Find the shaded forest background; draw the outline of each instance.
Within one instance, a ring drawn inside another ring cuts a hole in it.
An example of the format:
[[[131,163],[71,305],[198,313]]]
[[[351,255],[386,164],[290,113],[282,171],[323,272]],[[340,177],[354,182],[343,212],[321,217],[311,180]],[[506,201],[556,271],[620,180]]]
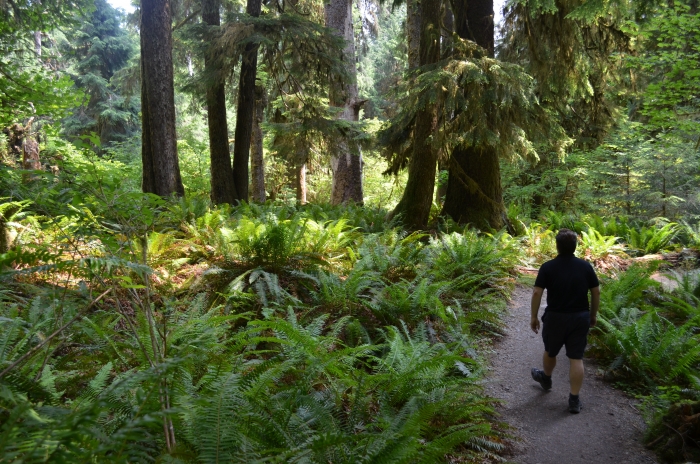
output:
[[[700,241],[700,9],[696,0],[655,1],[514,0],[503,5],[502,23],[494,24],[494,1],[252,0],[143,0],[128,14],[101,0],[0,1],[0,453],[7,462],[496,462],[508,456],[510,437],[481,388],[487,348],[502,328],[501,316],[513,284],[532,284],[526,273],[556,254],[553,236],[563,226],[580,234],[579,255],[591,261],[604,278],[601,317],[590,351],[617,386],[639,396],[649,426],[645,440],[665,463],[693,461],[700,452],[700,283],[696,271]],[[674,284],[663,287],[650,277],[659,271]]]

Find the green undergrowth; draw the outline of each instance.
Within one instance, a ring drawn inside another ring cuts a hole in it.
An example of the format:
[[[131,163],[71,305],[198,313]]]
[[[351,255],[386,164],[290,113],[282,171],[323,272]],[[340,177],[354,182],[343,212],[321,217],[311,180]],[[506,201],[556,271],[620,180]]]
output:
[[[501,330],[501,314],[520,266],[533,267],[554,256],[556,228],[568,225],[582,234],[581,255],[601,266],[630,255],[698,246],[697,226],[664,222],[637,224],[625,219],[571,218],[554,214],[526,223],[513,220],[517,236],[458,228],[452,223],[441,233],[409,233],[386,218],[388,211],[379,207],[298,205],[283,202],[212,207],[205,198],[166,199],[138,192],[134,173],[117,160],[99,159],[67,150],[57,162],[61,175],[44,173],[26,184],[17,171],[3,170],[0,179],[0,416],[0,462],[479,462],[500,460],[506,436],[480,384],[485,371],[480,347]],[[669,294],[648,279],[650,270],[636,267],[604,283],[601,323],[595,334],[595,352],[615,380],[646,398],[651,443],[663,452],[679,448],[666,426],[686,434],[673,420],[692,416],[698,401],[698,285],[689,277],[680,279],[680,289]]]
[[[89,189],[72,194],[83,202],[62,203],[59,188],[36,200],[12,205],[12,246],[0,259],[0,462],[480,462],[500,459],[504,437],[493,411],[494,404],[479,387],[484,370],[479,348],[483,339],[500,330],[500,316],[518,261],[517,241],[504,234],[488,235],[469,230],[434,236],[406,232],[385,219],[387,210],[367,208],[274,204],[213,207],[197,198],[170,201],[131,191]]]
[[[593,214],[571,215],[548,211],[536,220],[522,221],[517,215],[517,209],[511,208],[509,218],[523,245],[526,261],[531,264],[540,264],[556,255],[555,237],[558,230],[565,227],[574,231],[581,237],[576,254],[595,263],[603,263],[616,260],[677,251],[687,248],[697,251],[700,247],[700,236],[697,225],[685,221],[673,222],[663,218],[656,218],[652,220],[642,220],[623,216],[604,218]]]
[[[674,290],[667,290],[650,277],[656,267],[634,266],[614,278],[605,279],[602,284],[599,324],[593,332],[593,348],[591,352],[606,367],[606,376],[624,389],[643,398],[642,408],[649,426],[644,441],[658,453],[663,462],[696,462],[700,456],[700,419],[700,350],[700,281],[698,272],[677,273],[671,276],[675,284]]]

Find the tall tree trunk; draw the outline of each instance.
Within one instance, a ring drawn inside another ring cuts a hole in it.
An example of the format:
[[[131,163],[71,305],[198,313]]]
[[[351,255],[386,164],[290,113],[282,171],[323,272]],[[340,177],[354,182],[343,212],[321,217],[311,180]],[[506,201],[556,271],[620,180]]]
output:
[[[263,151],[263,136],[261,124],[262,124],[264,115],[264,109],[266,105],[266,101],[265,90],[263,86],[256,86],[255,91],[256,100],[255,101],[255,113],[253,123],[253,128],[251,150],[251,166],[252,200],[259,203],[264,203],[266,199],[265,181]]]
[[[441,58],[444,59],[452,55],[453,51],[454,16],[452,12],[450,0],[443,0],[441,43]],[[436,191],[436,196],[435,201],[438,205],[442,205],[447,192],[447,178],[443,178],[443,173],[447,172],[449,168],[449,162],[441,158],[438,162],[439,182]]]
[[[181,179],[177,155],[172,54],[171,15],[170,0],[141,0],[141,49],[142,105],[143,130],[142,137],[143,182],[142,187],[144,192],[167,196],[174,194],[184,196],[184,187]]]
[[[453,39],[452,35],[454,32],[454,25],[455,21],[450,0],[443,0],[442,21],[442,41],[441,58],[448,58],[453,52]]]
[[[235,134],[233,169],[233,175],[236,188],[238,201],[248,201],[249,177],[249,157],[254,113],[255,97],[255,83],[257,71],[257,57],[259,45],[252,43],[247,45],[242,58],[240,74],[237,112]],[[254,17],[259,17],[261,10],[261,0],[248,0],[246,10],[247,14]]]
[[[39,61],[41,62],[42,50],[42,32],[40,31],[35,31],[34,34],[34,41],[35,53]]]
[[[666,218],[667,216],[667,203],[666,198],[667,200],[666,179],[666,162],[665,159],[662,163],[663,168],[662,169],[662,212],[661,217]]]
[[[10,232],[7,227],[5,218],[0,213],[0,255],[8,252],[10,247],[11,241]]]
[[[460,223],[470,223],[478,227],[487,227],[499,229],[508,223],[503,202],[499,160],[495,151],[489,147],[456,147],[451,156],[447,191],[442,213],[448,215]],[[485,49],[490,57],[494,55],[493,0],[480,0],[476,1],[454,0],[455,31],[462,38],[472,40]]]
[[[417,69],[420,65],[421,17],[421,10],[419,0],[406,0],[406,7],[407,14],[406,23],[406,29],[408,56],[408,70]]]
[[[337,118],[348,121],[358,121],[360,105],[356,81],[356,70],[354,36],[352,21],[352,0],[330,0],[325,2],[325,14],[326,26],[345,39],[345,48],[343,52],[343,56],[350,82],[346,83],[332,82],[329,101],[332,106],[343,109]],[[362,175],[362,157],[358,146],[342,139],[335,139],[331,145],[331,166],[333,173],[331,203],[335,205],[353,202],[363,204]]]
[[[211,167],[211,199],[214,204],[228,203],[233,205],[238,197],[234,179],[229,148],[225,93],[225,83],[224,78],[216,67],[217,50],[209,50],[205,56],[205,74],[211,82],[207,87],[206,96],[208,119],[208,125]],[[210,26],[220,26],[220,0],[202,0],[202,18],[204,23]]]
[[[625,161],[625,172],[626,184],[625,188],[626,192],[626,212],[628,216],[631,216],[631,171],[629,161]]]
[[[307,204],[307,194],[306,171],[306,164],[302,164],[302,165],[296,168],[296,198],[298,203],[302,205]]]
[[[40,170],[41,168],[39,143],[32,131],[32,125],[34,121],[34,117],[31,117],[24,129],[24,138],[22,142],[22,166],[24,170]],[[24,183],[26,183],[36,179],[36,177],[28,174],[23,174],[22,178]]]
[[[434,193],[436,168],[437,164],[437,152],[430,144],[430,138],[437,126],[437,110],[433,105],[428,105],[417,112],[413,133],[413,152],[409,161],[408,170],[408,179],[402,198],[390,216],[402,215],[404,224],[411,229],[422,229],[427,226]],[[437,62],[440,54],[440,0],[423,0],[420,5],[421,22],[420,58],[419,65],[423,66]]]

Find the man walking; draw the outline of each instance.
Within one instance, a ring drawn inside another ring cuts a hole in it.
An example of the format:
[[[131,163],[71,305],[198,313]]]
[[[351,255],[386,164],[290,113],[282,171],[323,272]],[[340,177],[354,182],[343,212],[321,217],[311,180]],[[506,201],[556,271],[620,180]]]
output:
[[[546,391],[552,388],[551,374],[556,365],[556,357],[562,347],[566,346],[566,355],[570,361],[569,375],[570,379],[569,412],[578,414],[582,407],[579,395],[584,376],[583,355],[586,345],[589,328],[596,325],[600,296],[599,281],[591,264],[574,256],[578,237],[575,232],[568,229],[561,229],[556,237],[558,256],[542,265],[537,276],[531,301],[531,328],[537,334],[540,327],[538,313],[543,293],[547,288],[547,306],[542,317],[542,335],[545,350],[543,354],[543,370],[532,368],[531,375]],[[590,312],[588,297],[589,289],[591,294]]]

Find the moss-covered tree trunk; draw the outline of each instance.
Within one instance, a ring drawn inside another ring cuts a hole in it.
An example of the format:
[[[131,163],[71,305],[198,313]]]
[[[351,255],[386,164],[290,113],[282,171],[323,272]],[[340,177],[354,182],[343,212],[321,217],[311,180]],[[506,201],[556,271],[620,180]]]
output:
[[[242,57],[239,84],[233,163],[233,175],[239,201],[248,201],[249,193],[249,158],[253,124],[255,101],[255,83],[257,72],[257,57],[259,44],[251,43],[246,46]],[[261,0],[247,0],[246,13],[257,18],[261,12]]]
[[[34,121],[34,117],[31,117],[24,129],[24,137],[22,143],[22,168],[25,170],[31,170],[35,171],[40,170],[42,166],[40,160],[40,150],[39,143],[35,134],[32,130],[32,125]],[[24,183],[30,182],[36,179],[36,177],[28,174],[23,174],[22,178]]]
[[[434,191],[437,162],[437,151],[430,145],[430,139],[437,127],[437,110],[434,105],[429,104],[417,112],[412,139],[413,143],[413,151],[408,166],[408,179],[402,198],[392,213],[392,216],[400,215],[405,225],[412,229],[424,229],[427,225],[432,204]],[[420,11],[421,15],[420,56],[419,65],[424,66],[438,61],[440,52],[440,0],[423,0],[420,4]]]
[[[328,0],[325,4],[325,16],[326,26],[334,31],[345,39],[345,48],[343,52],[343,56],[346,68],[350,81],[345,83],[337,82],[331,82],[329,99],[332,106],[342,109],[337,118],[349,121],[359,121],[359,110],[358,91],[356,81],[356,66],[354,36],[352,21],[352,0]],[[331,165],[333,176],[331,199],[331,204],[341,204],[350,202],[363,203],[362,175],[362,157],[358,146],[339,137],[331,143]]]
[[[6,225],[4,218],[0,214],[0,254],[7,253],[9,250],[10,242],[9,231]]]
[[[421,16],[420,2],[417,0],[406,0],[406,10],[407,14],[406,21],[406,29],[408,64],[408,70],[419,68],[420,64],[420,58]]]
[[[211,182],[211,199],[214,204],[228,203],[233,205],[237,198],[237,192],[233,174],[232,162],[229,148],[225,93],[225,81],[216,68],[216,60],[217,50],[209,50],[205,56],[205,74],[208,79],[206,94],[210,156]],[[220,26],[220,0],[202,0],[202,21],[209,26]]]
[[[450,0],[443,0],[442,22],[441,53],[441,58],[448,58],[454,51],[453,43],[454,23],[454,14],[453,16]],[[438,162],[438,171],[440,174],[438,177],[439,182],[436,190],[435,201],[437,205],[442,205],[447,192],[447,178],[443,179],[443,172],[447,172],[449,167],[448,161],[441,158]]]
[[[253,201],[260,203],[264,203],[266,199],[265,181],[263,151],[263,138],[262,125],[266,103],[265,90],[263,86],[257,85],[255,91],[255,113],[253,123],[253,129],[251,147],[251,184],[252,188],[251,197]]]
[[[141,67],[142,89],[142,123],[143,127],[142,140],[143,179],[142,188],[144,192],[167,196],[173,194],[184,195],[184,187],[181,180],[177,154],[172,56],[171,10],[169,0],[141,0]]]
[[[457,147],[452,154],[446,195],[442,213],[451,217],[461,224],[470,223],[477,227],[487,227],[498,229],[507,224],[505,209],[503,202],[499,160],[495,151],[489,147]],[[485,49],[490,57],[494,55],[493,0],[480,0],[474,1],[454,0],[455,31],[462,38],[472,40]]]

